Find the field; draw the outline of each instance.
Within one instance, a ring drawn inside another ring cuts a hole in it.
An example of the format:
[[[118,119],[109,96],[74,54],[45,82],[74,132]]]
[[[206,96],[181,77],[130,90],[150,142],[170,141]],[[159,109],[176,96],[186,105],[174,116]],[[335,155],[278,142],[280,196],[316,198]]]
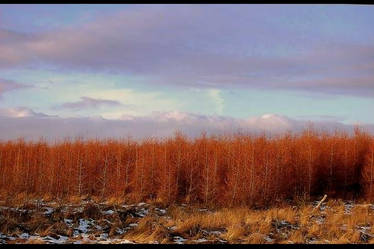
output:
[[[89,140],[77,139],[54,143],[40,142],[10,141],[0,143],[0,243],[372,243],[374,230],[373,221],[374,206],[370,204],[374,197],[374,138],[357,127],[353,135],[337,131],[333,134],[319,132],[309,128],[301,134],[287,134],[275,136],[237,134],[233,136],[206,136],[190,139],[177,132],[174,137],[166,139],[146,139],[142,141],[127,139]],[[325,194],[327,199],[315,206]]]
[[[342,200],[329,200],[316,207],[318,201],[305,203],[284,203],[276,206],[263,209],[250,209],[246,207],[218,208],[204,208],[195,205],[177,204],[165,206],[160,203],[150,203],[126,204],[114,199],[103,202],[85,197],[79,198],[75,197],[63,202],[52,201],[53,197],[25,202],[23,196],[19,196],[10,202],[3,202],[0,208],[0,243],[12,244],[17,243],[49,243],[58,244],[71,243],[75,244],[110,243],[118,244],[163,243],[191,244],[208,243],[224,244],[229,243],[254,243],[259,244],[288,243],[374,243],[374,205]]]

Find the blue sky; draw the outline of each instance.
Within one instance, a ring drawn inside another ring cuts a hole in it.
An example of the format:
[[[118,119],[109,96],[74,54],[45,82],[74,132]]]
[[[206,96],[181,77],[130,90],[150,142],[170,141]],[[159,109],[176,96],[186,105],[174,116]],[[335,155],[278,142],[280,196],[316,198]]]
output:
[[[0,115],[7,119],[47,117],[64,120],[98,118],[117,121],[137,118],[143,121],[162,117],[190,117],[224,117],[233,122],[272,116],[275,125],[277,120],[297,121],[332,122],[347,125],[358,123],[368,125],[374,123],[374,38],[374,7],[368,5],[103,5],[0,5]]]

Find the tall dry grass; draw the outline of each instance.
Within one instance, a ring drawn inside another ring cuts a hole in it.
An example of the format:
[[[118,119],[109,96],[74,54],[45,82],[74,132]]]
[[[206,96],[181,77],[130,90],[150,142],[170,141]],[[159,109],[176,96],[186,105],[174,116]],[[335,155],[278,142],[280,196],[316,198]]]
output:
[[[151,200],[166,204],[184,202],[218,206],[238,206],[243,205],[260,207],[289,199],[319,195],[327,193],[330,197],[353,198],[361,195],[372,199],[374,195],[373,137],[356,128],[354,136],[339,131],[334,134],[321,133],[308,129],[298,135],[289,133],[274,137],[242,135],[226,136],[209,136],[203,135],[195,139],[189,139],[178,133],[173,138],[163,139],[146,139],[140,142],[129,139],[115,140],[87,140],[79,139],[50,144],[43,141],[35,142],[26,142],[22,139],[0,143],[0,188],[3,193],[13,195],[23,192],[26,196],[47,195],[62,198],[77,196],[93,196],[99,198],[119,197],[129,201],[140,201]]]

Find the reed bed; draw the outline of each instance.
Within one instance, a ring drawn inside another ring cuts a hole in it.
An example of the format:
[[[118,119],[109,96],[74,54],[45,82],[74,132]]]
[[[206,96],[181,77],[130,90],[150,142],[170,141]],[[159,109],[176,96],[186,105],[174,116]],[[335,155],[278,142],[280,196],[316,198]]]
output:
[[[132,202],[153,201],[167,205],[175,203],[190,203],[221,207],[241,206],[264,207],[286,200],[308,199],[313,196],[318,196],[326,194],[330,197],[350,199],[361,198],[368,200],[374,200],[374,141],[373,137],[357,128],[352,135],[337,131],[333,134],[308,129],[299,134],[286,133],[279,136],[237,134],[232,136],[208,136],[204,134],[197,138],[190,139],[177,132],[173,138],[157,139],[150,138],[139,141],[128,139],[86,140],[76,139],[50,144],[45,141],[29,142],[22,140],[0,142],[0,188],[3,196],[21,194],[26,196],[49,195],[59,198],[68,198],[74,196],[93,196],[104,199],[119,198]]]

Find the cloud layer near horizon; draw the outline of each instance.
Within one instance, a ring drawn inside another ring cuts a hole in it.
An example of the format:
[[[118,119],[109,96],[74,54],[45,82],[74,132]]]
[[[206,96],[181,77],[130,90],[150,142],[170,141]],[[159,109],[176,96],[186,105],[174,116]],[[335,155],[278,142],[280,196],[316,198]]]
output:
[[[0,109],[0,130],[7,131],[0,133],[0,140],[12,140],[22,137],[28,140],[38,140],[42,137],[48,141],[61,141],[66,138],[73,138],[82,137],[86,139],[103,138],[122,138],[131,137],[137,139],[141,139],[153,137],[159,138],[172,136],[177,130],[190,137],[200,136],[202,132],[207,132],[208,135],[230,135],[239,132],[254,134],[258,134],[263,133],[271,135],[275,135],[290,131],[296,133],[300,132],[309,127],[310,122],[306,120],[291,119],[287,117],[274,114],[267,114],[257,117],[252,117],[245,119],[241,119],[219,116],[209,116],[178,112],[157,113],[147,116],[138,116],[124,115],[121,119],[113,120],[106,119],[99,117],[62,118],[55,116],[50,116],[42,113],[38,113],[26,108],[19,108],[10,110]],[[330,121],[313,121],[313,128],[320,131],[332,132],[336,129],[350,133],[353,132],[353,125],[346,125],[336,121]],[[360,127],[369,132],[374,133],[374,125],[363,125]]]

